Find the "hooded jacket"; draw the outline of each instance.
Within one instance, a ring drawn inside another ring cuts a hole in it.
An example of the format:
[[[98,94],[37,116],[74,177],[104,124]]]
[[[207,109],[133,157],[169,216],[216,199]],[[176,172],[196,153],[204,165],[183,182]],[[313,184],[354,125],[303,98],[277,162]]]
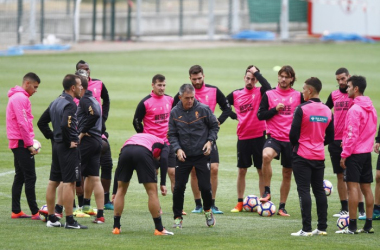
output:
[[[6,110],[6,123],[7,137],[9,141],[9,148],[18,148],[18,140],[23,140],[25,148],[29,146],[33,145],[34,134],[33,125],[33,116],[31,112],[31,104],[29,99],[30,95],[20,86],[16,86],[8,91],[8,95],[9,101]]]
[[[377,114],[372,102],[369,97],[365,96],[357,96],[354,100],[350,108],[347,113],[343,135],[342,142],[342,146],[343,150],[341,154],[341,158],[347,158],[353,154],[357,154],[368,153],[372,151],[377,125]]]

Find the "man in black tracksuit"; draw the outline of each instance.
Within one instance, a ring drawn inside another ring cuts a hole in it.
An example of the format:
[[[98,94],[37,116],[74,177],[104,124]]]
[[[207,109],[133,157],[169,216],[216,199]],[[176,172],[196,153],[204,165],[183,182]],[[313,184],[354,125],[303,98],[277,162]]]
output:
[[[195,100],[195,92],[194,87],[190,84],[183,84],[179,91],[180,102],[172,109],[169,121],[169,125],[168,138],[171,145],[176,153],[178,160],[178,168],[176,169],[175,184],[173,195],[173,209],[175,222],[173,228],[182,228],[182,214],[184,198],[184,194],[189,175],[193,167],[195,167],[199,187],[202,196],[207,225],[211,227],[216,224],[211,210],[212,200],[210,177],[210,155],[213,143],[215,143],[219,129],[218,122],[209,107]]]

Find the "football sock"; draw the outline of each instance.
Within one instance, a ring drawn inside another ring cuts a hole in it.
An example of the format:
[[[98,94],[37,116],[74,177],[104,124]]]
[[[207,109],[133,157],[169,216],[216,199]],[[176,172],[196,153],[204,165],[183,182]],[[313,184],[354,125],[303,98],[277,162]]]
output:
[[[358,207],[358,211],[361,213],[365,213],[364,204],[364,202],[359,202]]]
[[[374,206],[374,210],[380,211],[380,205],[375,204]]]
[[[215,199],[212,199],[212,201],[211,206],[215,206]]]
[[[78,205],[79,207],[83,207],[84,203],[83,198],[84,200],[84,196],[82,195],[78,196],[80,195],[76,196],[78,197]]]
[[[368,230],[372,228],[372,218],[367,218],[365,224],[363,228],[366,230]]]
[[[270,187],[269,186],[265,186],[265,191],[266,193],[270,193]]]
[[[357,229],[357,220],[355,219],[350,219],[349,225],[348,229],[351,231],[356,231]]]
[[[121,226],[120,223],[121,216],[114,216],[114,223],[113,227],[116,228],[116,227],[120,229]]]
[[[106,204],[110,202],[109,197],[109,192],[105,192],[107,193],[104,193],[104,204]]]
[[[153,218],[155,226],[155,230],[156,229],[159,231],[163,231],[163,227],[162,223],[161,216],[160,216],[156,218]]]
[[[101,209],[98,209],[97,212],[97,218],[99,218],[104,217],[103,212],[105,210]]]
[[[285,208],[285,203],[280,203],[279,205],[279,209],[281,209]]]
[[[76,208],[76,203],[74,198],[73,203],[73,207]]]
[[[66,222],[69,224],[73,224],[74,222],[74,220],[73,215],[69,215],[71,216],[66,216]]]
[[[88,199],[84,198],[83,201],[83,205],[87,205],[90,206],[91,199]]]
[[[52,215],[48,215],[48,220],[54,223],[55,222],[57,221],[57,217],[53,214]]]
[[[63,211],[63,206],[58,204],[56,204],[55,207],[55,211],[58,213],[62,213]]]
[[[243,198],[238,198],[238,202],[243,202]]]
[[[201,199],[195,199],[195,202],[196,206],[202,206],[202,204]]]
[[[344,211],[348,211],[348,200],[343,200],[339,201],[341,202],[341,210]]]

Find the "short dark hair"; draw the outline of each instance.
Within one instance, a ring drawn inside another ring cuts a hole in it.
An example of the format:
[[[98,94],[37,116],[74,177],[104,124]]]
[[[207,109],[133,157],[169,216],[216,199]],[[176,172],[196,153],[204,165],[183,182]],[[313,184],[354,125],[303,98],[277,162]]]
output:
[[[318,94],[319,94],[322,88],[322,82],[316,77],[312,77],[308,79],[305,82],[305,84],[310,86],[314,88]]]
[[[179,90],[179,95],[181,96],[184,94],[182,93],[191,92],[195,92],[195,90],[192,84],[186,84],[186,83],[182,85]]]
[[[366,78],[363,76],[352,75],[347,81],[348,82],[346,83],[351,82],[353,87],[358,87],[359,92],[363,95],[366,88],[367,84],[366,82]]]
[[[284,71],[288,76],[289,76],[294,78],[292,82],[290,83],[292,87],[295,81],[296,81],[296,77],[294,69],[291,66],[287,65],[286,65],[282,67],[278,72],[279,77]]]
[[[62,85],[63,85],[64,90],[70,90],[71,87],[76,85],[77,83],[76,84],[76,79],[80,79],[80,77],[76,75],[72,74],[68,74],[64,77],[63,81]]]
[[[158,79],[158,82],[162,82],[165,81],[165,76],[164,76],[161,74],[157,74],[155,75],[154,75],[152,79],[152,83],[155,84]]]
[[[197,74],[202,73],[203,75],[203,68],[199,65],[193,65],[189,70],[189,75],[191,76],[193,74]]]
[[[80,69],[79,68],[78,66],[81,64],[89,64],[83,60],[80,60],[76,65],[76,70]]]
[[[335,75],[339,75],[345,73],[348,77],[349,73],[349,72],[346,68],[342,67],[340,68],[336,71]]]
[[[83,76],[84,75],[79,75],[79,77],[81,81],[82,86],[86,91],[88,88],[88,81],[87,77]]]
[[[253,65],[249,65],[246,70],[245,73],[245,74],[251,71],[248,71],[253,67],[255,67],[256,68],[258,72],[260,72],[259,68],[257,66]]]
[[[33,73],[34,72],[30,72],[28,73],[23,77],[23,81],[27,80],[31,80],[37,82],[39,85],[41,81],[40,80],[40,79],[37,74]]]

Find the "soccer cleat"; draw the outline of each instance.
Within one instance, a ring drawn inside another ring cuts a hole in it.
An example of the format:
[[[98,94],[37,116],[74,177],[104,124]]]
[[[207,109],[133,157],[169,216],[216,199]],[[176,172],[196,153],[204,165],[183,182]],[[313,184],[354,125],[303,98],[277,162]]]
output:
[[[30,218],[33,216],[25,214],[22,210],[21,212],[17,213],[17,214],[12,212],[11,217],[13,219],[26,218]]]
[[[344,228],[346,229],[336,231],[335,233],[340,234],[358,234],[359,232],[359,230],[351,231],[347,228],[349,227]]]
[[[89,215],[96,216],[97,214],[93,209],[92,207],[88,205],[84,205],[82,209],[82,212]]]
[[[348,213],[348,211],[342,210],[338,213],[333,215],[333,217],[339,218],[340,217],[343,215],[347,215]]]
[[[311,232],[313,234],[311,235],[315,235],[326,236],[327,234],[327,232],[325,231],[323,231],[316,229]]]
[[[193,213],[202,213],[203,211],[203,210],[202,206],[198,206],[198,204],[192,212]]]
[[[237,205],[230,211],[233,213],[241,212],[243,209],[243,202],[238,202]]]
[[[66,221],[65,225],[65,229],[88,229],[88,227],[86,226],[84,226],[80,224],[76,221],[74,219],[74,223],[72,224],[68,224]]]
[[[291,233],[291,236],[307,236],[305,237],[309,236],[313,236],[313,233],[311,232],[306,232],[301,229],[301,230],[295,233]]]
[[[271,200],[271,194],[267,192],[263,192],[265,193],[261,196],[263,197],[260,197],[259,201],[262,202],[267,202]]]
[[[182,215],[187,215],[187,213],[186,212],[182,210]]]
[[[366,213],[364,212],[359,212],[359,215],[358,219],[361,220],[366,220]]]
[[[290,216],[287,212],[285,208],[281,208],[280,210],[279,208],[277,215],[289,217]]]
[[[371,234],[374,233],[374,229],[372,227],[369,229],[368,230],[363,228],[364,229],[360,229],[359,228],[358,233],[367,233]]]
[[[81,209],[80,207],[76,209],[73,213],[73,215],[79,218],[90,217],[90,215],[83,213],[82,208]]]
[[[176,228],[181,229],[182,227],[182,225],[183,219],[180,217],[176,218],[174,221],[173,228]]]
[[[374,210],[373,213],[372,219],[375,220],[380,220],[380,211],[378,210]]]
[[[51,222],[49,219],[46,224],[46,227],[63,227],[63,224],[62,223],[58,221],[54,222]]]
[[[215,206],[211,206],[212,213],[215,214],[223,214],[223,212],[218,209],[219,208]]]
[[[113,235],[114,234],[120,234],[121,233],[121,229],[120,229],[116,227],[112,230]]]
[[[30,217],[32,218],[30,219],[35,220],[41,220],[41,218],[39,212],[38,212]]]
[[[114,204],[113,206],[112,202],[109,202],[104,205],[104,210],[114,210]]]
[[[209,227],[213,227],[216,223],[216,221],[213,215],[213,211],[212,213],[211,209],[209,210],[204,212],[206,220],[206,225]]]
[[[98,224],[102,224],[105,223],[105,218],[103,217],[99,217],[101,218],[94,218],[96,219],[92,222]]]
[[[159,230],[155,229],[154,235],[160,236],[169,235],[174,235],[174,233],[172,232],[167,231],[164,227],[163,231],[157,231]]]

